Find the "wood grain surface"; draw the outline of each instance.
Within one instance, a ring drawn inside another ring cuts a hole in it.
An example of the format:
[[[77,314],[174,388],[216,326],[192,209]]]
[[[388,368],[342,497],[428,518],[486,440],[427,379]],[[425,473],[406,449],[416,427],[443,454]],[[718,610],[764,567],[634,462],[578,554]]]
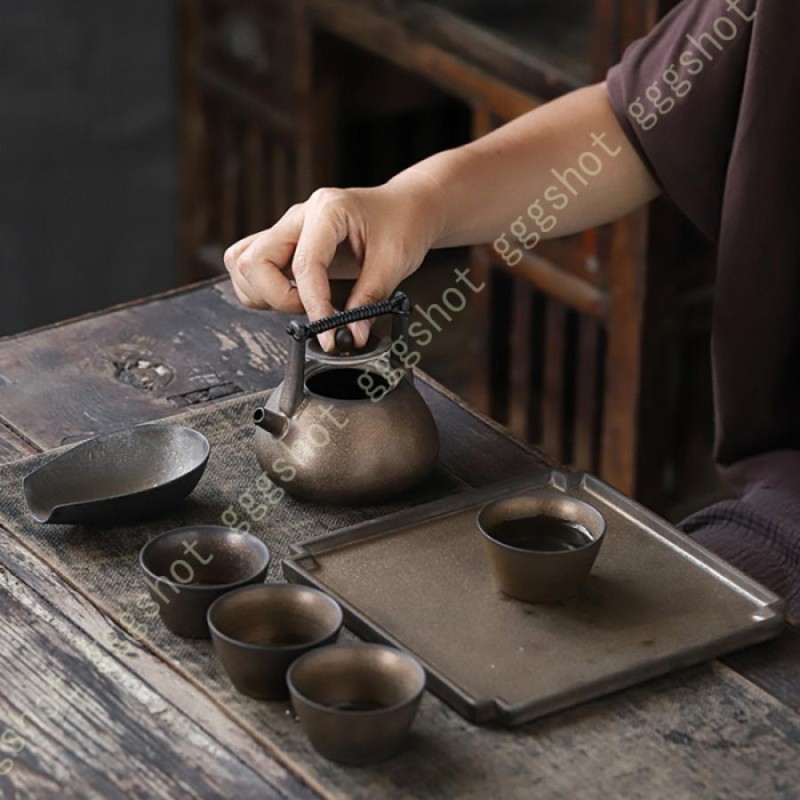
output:
[[[86,599],[67,587],[54,573],[0,529],[0,607],[4,622],[0,645],[0,667],[3,677],[3,702],[0,712],[0,787],[6,797],[112,798],[118,797],[187,798],[229,798],[316,797],[310,789],[280,765],[214,705],[188,685],[154,655],[137,646]]]
[[[597,701],[512,732],[480,729],[465,723],[442,739],[443,716],[453,712],[427,696],[409,753],[396,761],[362,770],[341,770],[316,760],[309,771],[281,750],[280,739],[266,741],[148,648],[126,640],[133,651],[121,652],[122,632],[98,610],[98,599],[84,596],[16,540],[0,530],[0,606],[6,623],[0,635],[0,666],[3,676],[0,724],[11,731],[0,744],[0,784],[7,797],[378,797],[389,786],[396,797],[589,797],[796,797],[800,778],[799,636],[791,631],[775,642]],[[277,384],[283,372],[282,319],[241,309],[224,284],[202,286],[0,342],[0,458],[7,460],[89,435]],[[442,387],[420,381],[420,388],[440,421],[443,464],[475,487],[554,462],[514,441],[502,428],[477,417]]]

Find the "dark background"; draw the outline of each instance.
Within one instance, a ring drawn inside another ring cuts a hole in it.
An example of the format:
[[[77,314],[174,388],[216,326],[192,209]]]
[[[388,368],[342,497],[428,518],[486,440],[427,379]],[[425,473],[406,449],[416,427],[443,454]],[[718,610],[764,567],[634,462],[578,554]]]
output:
[[[100,3],[83,0],[27,0],[3,3],[0,18],[0,310],[0,335],[9,334],[164,289],[175,284],[176,191],[175,186],[175,131],[174,8],[170,0],[106,0]]]

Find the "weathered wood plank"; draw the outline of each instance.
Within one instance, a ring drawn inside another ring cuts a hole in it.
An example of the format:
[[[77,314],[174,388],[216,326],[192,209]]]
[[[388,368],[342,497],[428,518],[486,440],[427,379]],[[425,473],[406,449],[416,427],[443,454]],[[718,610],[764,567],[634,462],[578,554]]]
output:
[[[258,744],[202,694],[153,655],[133,643],[81,596],[66,587],[52,571],[0,529],[0,611],[5,619],[0,644],[0,668],[3,674],[3,702],[0,708],[0,786],[7,797],[85,798],[90,797],[214,798],[313,797],[318,796],[274,760]]]
[[[509,798],[529,798],[532,787],[540,798],[667,797],[727,796],[792,798],[800,773],[795,754],[800,742],[800,718],[723,667],[705,665],[560,714],[513,732],[477,728],[457,719],[439,702],[426,695],[412,744],[399,758],[367,770],[341,770],[314,758],[305,765],[325,786],[327,796],[355,798],[385,797],[484,798],[490,791]],[[17,765],[45,775],[34,784],[33,796],[86,797],[132,796],[155,797],[198,797],[305,796],[281,784],[279,794],[259,786],[259,796],[217,772],[226,762],[225,748],[239,756],[238,769],[262,772],[251,752],[226,732],[224,748],[193,728],[181,728],[181,707],[194,713],[202,699],[185,684],[175,698],[165,697],[164,682],[178,688],[176,677],[156,679],[158,694],[134,682],[118,685],[114,671],[98,678],[80,657],[62,658],[58,674],[69,689],[78,688],[82,707],[65,706],[62,716],[44,719],[36,744],[37,763],[29,768],[22,752]],[[33,646],[39,653],[60,652],[73,641],[60,624],[45,620],[56,633],[42,640],[41,622],[25,618],[24,624],[35,632],[18,645]],[[21,684],[27,689],[14,704],[17,713],[44,693],[38,676],[46,676],[55,663],[42,657],[36,680]],[[109,766],[118,736],[130,752]],[[136,721],[132,706],[142,704],[150,716]],[[63,750],[77,729],[83,736],[67,754]],[[75,785],[75,794],[57,791],[68,779]],[[104,753],[82,767],[92,747]],[[581,755],[564,770],[564,754]],[[162,783],[163,762],[171,765],[168,781]],[[138,673],[140,656],[125,661]],[[163,729],[169,742],[151,742]],[[193,747],[206,757],[198,765]],[[81,626],[88,614],[78,605]],[[162,697],[174,707],[159,705]],[[64,592],[57,580],[52,588]],[[57,733],[44,729],[52,723]],[[88,617],[100,617],[90,608]]]
[[[215,287],[205,286],[167,299],[120,309],[108,314],[85,319],[74,325],[41,331],[34,335],[17,337],[0,342],[0,373],[7,375],[8,387],[3,398],[3,414],[43,450],[60,445],[65,438],[91,434],[173,414],[190,403],[212,402],[236,391],[253,391],[274,386],[282,379],[285,360],[285,315],[244,310],[233,296],[228,281]],[[443,463],[469,481],[500,480],[537,461],[516,443],[505,449],[495,446],[487,457],[487,442],[501,435],[504,442],[511,442],[506,430],[487,420],[476,426],[476,417],[440,385],[426,394],[440,420],[442,440],[449,443],[443,450]]]
[[[35,447],[7,425],[0,415],[0,464],[9,462],[39,452]]]
[[[800,776],[800,765],[794,756],[800,743],[800,717],[722,666],[704,665],[554,716],[513,732],[471,727],[432,697],[426,696],[411,747],[399,758],[366,770],[341,770],[314,758],[304,766],[324,785],[323,795],[349,798],[398,797],[485,798],[490,791],[509,798],[529,798],[534,785],[537,798],[671,797],[725,796],[790,798]],[[172,773],[174,783],[186,778],[187,770],[199,781],[205,780],[203,770],[195,770],[191,752],[183,762],[184,742],[206,747],[204,735],[179,727],[184,712],[211,734],[211,747],[229,750],[252,770],[276,783],[282,795],[305,797],[303,786],[291,788],[277,780],[276,767],[233,726],[214,704],[146,652],[137,650],[135,657],[125,656],[123,665],[150,685],[142,687],[124,671],[135,697],[116,687],[116,672],[87,679],[80,658],[68,662],[73,672],[58,674],[85,693],[96,692],[77,712],[71,705],[63,716],[71,736],[77,723],[91,727],[84,740],[113,753],[117,725],[134,727],[123,739],[127,747],[140,741],[149,759],[157,752],[176,757],[174,749],[145,750],[149,735],[157,736],[164,726],[179,750]],[[33,563],[11,538],[0,536],[0,550],[24,580],[46,595],[48,616],[59,606],[71,622],[45,620],[57,636],[33,644],[41,652],[74,641],[62,626],[88,628],[88,641],[102,639],[105,631],[118,632],[90,604],[73,594],[41,564]],[[137,762],[136,747],[123,768],[105,770],[99,787],[89,782],[100,756],[85,770],[72,767],[90,745],[81,744],[64,756],[63,763],[38,762],[38,769],[56,781],[35,784],[34,797],[113,797],[125,790],[136,796],[138,772],[152,769]],[[171,783],[162,795],[146,783],[138,797],[214,797],[230,789],[216,773],[198,794]],[[83,794],[52,791],[63,770],[71,770]],[[37,703],[40,691],[38,680],[21,684],[25,689],[15,708]],[[145,704],[153,722],[129,721],[133,703]],[[36,745],[63,753],[62,741],[46,732]],[[222,758],[217,749],[204,750],[209,771],[218,769]],[[23,606],[30,592],[24,587],[14,595]],[[235,785],[231,797],[255,796]],[[564,754],[580,754],[566,770]],[[38,671],[44,676],[53,664],[46,660]],[[118,714],[116,724],[110,724],[103,714]],[[107,728],[94,732],[95,719]],[[127,780],[121,791],[113,781]],[[75,647],[83,654],[80,636]],[[260,788],[264,796],[277,796]]]
[[[722,659],[725,664],[794,710],[800,713],[800,631],[786,626],[781,636],[763,644],[730,655]]]
[[[492,790],[510,797],[529,797],[532,785],[540,797],[668,796],[677,797],[732,793],[743,797],[790,796],[799,779],[794,755],[800,738],[798,718],[792,712],[722,666],[706,666],[605,699],[513,733],[480,730],[454,719],[452,713],[432,698],[426,698],[414,745],[397,762],[354,774],[313,761],[310,772],[332,790],[350,796],[373,797],[378,787],[390,785],[397,796],[483,797]],[[536,453],[514,442],[500,426],[483,424],[445,389],[419,384],[441,422],[446,465],[473,485],[504,478],[544,463]],[[273,775],[254,721],[238,724],[214,704],[213,699],[138,646],[124,665],[145,687],[163,700],[211,736],[212,744],[222,742],[256,773]],[[185,325],[183,337],[196,335],[204,349],[193,360],[228,356],[232,369],[265,357],[266,341],[257,337],[275,315],[252,316],[233,338],[227,335],[245,312],[230,303],[229,287],[190,291],[169,301],[152,301],[159,313],[147,318],[172,317],[173,304]],[[14,572],[72,621],[46,622],[71,643],[60,624],[68,624],[91,642],[117,630],[91,603],[65,586],[62,581],[5,534],[0,535],[0,553]],[[149,728],[134,715],[130,736],[144,751],[153,746],[148,736],[172,736],[176,729]],[[104,682],[88,710],[94,715],[98,701],[109,713],[130,704],[125,694],[108,699]],[[772,686],[790,697],[789,679],[771,675],[762,660],[760,685]],[[35,643],[43,669],[52,667],[44,654],[55,638],[37,629]],[[35,681],[32,690],[16,701],[16,709],[38,698]],[[105,739],[90,726],[92,747],[106,747]],[[205,325],[222,319],[228,327],[212,329],[223,336],[209,335]],[[581,753],[568,770],[562,769],[564,753]],[[144,411],[160,410],[165,400],[163,391]],[[35,787],[34,796],[48,796],[52,783]],[[783,666],[789,671],[799,660],[790,651]],[[70,764],[53,761],[53,776]],[[85,691],[94,685],[77,669]],[[254,369],[252,375],[275,374],[275,369]],[[185,780],[183,766],[174,770],[176,781]],[[196,744],[190,729],[177,731]],[[11,647],[25,644],[9,634]],[[207,781],[227,780],[214,772]],[[36,347],[30,346],[26,357],[34,359]],[[182,298],[194,300],[180,311]],[[9,351],[0,343],[0,360]],[[57,742],[42,738],[52,750]],[[66,387],[80,386],[76,377]],[[278,774],[272,784],[283,786]],[[54,416],[50,425],[64,421]]]
[[[173,414],[188,405],[221,399],[239,391],[253,391],[275,385],[281,379],[286,354],[283,339],[274,333],[284,326],[278,315],[249,311],[207,285],[167,298],[122,308],[70,324],[0,341],[0,372],[7,382],[2,394],[2,417],[43,450],[58,446],[67,437],[87,435]]]
[[[476,424],[475,414],[454,402],[445,390],[437,384],[429,386],[419,382],[420,391],[433,412],[439,429],[441,445],[439,461],[444,467],[471,486],[481,486],[544,468],[556,466],[555,462],[539,451],[498,436],[502,430],[498,424],[485,418],[482,424]]]

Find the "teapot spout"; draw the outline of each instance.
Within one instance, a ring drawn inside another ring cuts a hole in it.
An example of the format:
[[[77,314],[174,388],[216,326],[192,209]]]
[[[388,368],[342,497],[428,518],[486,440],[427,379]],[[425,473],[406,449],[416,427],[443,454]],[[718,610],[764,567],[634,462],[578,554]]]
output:
[[[282,437],[286,431],[288,426],[287,416],[262,407],[256,409],[254,413],[253,420],[256,425],[277,438]]]

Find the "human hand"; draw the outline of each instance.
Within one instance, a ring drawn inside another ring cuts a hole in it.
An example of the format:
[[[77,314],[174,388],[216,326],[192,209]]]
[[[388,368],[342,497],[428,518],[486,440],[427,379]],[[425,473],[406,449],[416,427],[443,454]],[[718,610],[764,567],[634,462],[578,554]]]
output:
[[[272,227],[244,238],[230,247],[225,254],[225,264],[231,276],[237,297],[246,307],[300,313],[305,311],[312,322],[334,313],[328,279],[340,262],[349,262],[361,271],[346,305],[348,309],[387,299],[400,282],[418,268],[440,231],[441,215],[437,208],[435,187],[422,177],[401,177],[379,187],[347,189],[319,189],[305,202],[291,207]],[[357,348],[366,343],[370,328],[367,320],[350,324]],[[327,352],[334,348],[334,331],[320,334],[320,344]],[[297,287],[289,281],[292,274]]]

